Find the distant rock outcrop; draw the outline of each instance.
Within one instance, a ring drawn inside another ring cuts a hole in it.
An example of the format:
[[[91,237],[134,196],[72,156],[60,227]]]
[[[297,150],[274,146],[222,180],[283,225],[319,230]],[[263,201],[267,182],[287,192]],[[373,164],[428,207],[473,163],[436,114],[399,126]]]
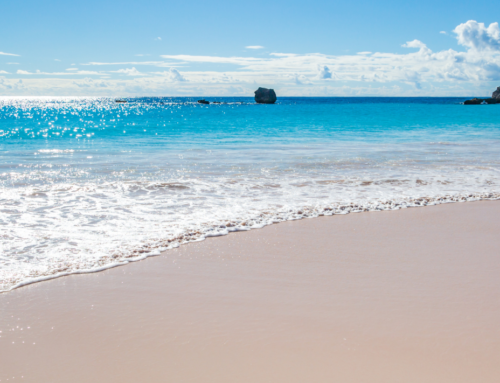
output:
[[[259,87],[255,92],[255,101],[258,103],[269,104],[273,104],[275,103],[277,99],[275,91],[272,89],[263,88]]]
[[[210,102],[203,99],[201,100],[196,101],[201,104],[210,104]]]
[[[486,99],[474,98],[473,99],[464,101],[464,105],[476,105],[495,104],[500,104],[500,98],[490,98]]]
[[[464,105],[480,105],[485,100],[477,98],[472,98],[474,99],[464,101]]]
[[[497,87],[496,92],[495,90],[492,94],[492,98],[498,100],[500,100],[500,87]]]
[[[486,99],[474,98],[470,100],[466,100],[463,105],[474,105],[495,104],[500,104],[500,87],[496,87],[498,88],[492,93],[492,97]]]

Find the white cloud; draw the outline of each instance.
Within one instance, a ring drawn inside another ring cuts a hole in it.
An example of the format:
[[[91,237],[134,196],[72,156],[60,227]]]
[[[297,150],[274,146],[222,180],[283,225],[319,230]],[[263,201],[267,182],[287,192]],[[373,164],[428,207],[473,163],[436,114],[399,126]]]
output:
[[[256,50],[265,48],[262,46],[256,45],[254,46],[248,46],[244,47],[247,49],[251,49]]]
[[[54,59],[54,61],[61,62],[61,60],[59,59]]]
[[[171,68],[170,71],[170,77],[172,80],[173,81],[178,81],[176,82],[182,81],[186,81],[186,79],[181,75],[179,71],[174,68]]]
[[[2,70],[0,70],[0,74],[9,74],[9,72]]]
[[[75,67],[76,68],[67,68],[66,71],[76,71],[79,69]]]
[[[318,71],[317,78],[321,80],[322,79],[330,79],[332,78],[332,74],[327,66],[320,66],[322,65],[318,66]]]
[[[5,64],[12,65],[20,65],[20,63],[14,62],[8,62]]]
[[[303,75],[298,74],[295,74],[287,76],[292,79],[293,82],[297,85],[310,85],[311,83],[307,77]]]
[[[139,62],[136,61],[132,62],[91,62],[82,64],[80,65],[87,66],[108,66],[131,65],[143,65],[147,66],[166,67],[178,67],[182,65],[183,64],[178,62],[172,63],[174,62],[156,61],[146,61],[142,62],[138,61]],[[74,65],[76,64],[71,64]]]
[[[402,45],[402,47],[411,48],[425,48],[426,46],[426,44],[425,44],[420,41],[415,39],[415,40],[407,42],[406,43]]]
[[[73,85],[75,85],[80,88],[108,88],[108,84],[106,81],[100,80],[94,80],[91,78],[83,78],[85,79],[74,81],[73,80]]]
[[[31,72],[23,70],[17,70],[16,74],[29,75],[53,75],[58,76],[75,75],[100,75],[101,73],[102,72],[76,70],[75,72],[72,68],[66,70],[72,71],[70,72],[42,72],[39,70],[34,71],[36,72]]]
[[[491,23],[487,28],[484,23],[479,23],[474,20],[470,20],[465,23],[458,25],[453,31],[457,36],[458,43],[464,46],[478,51],[487,50],[500,50],[500,30],[498,22]]]
[[[469,21],[454,28],[458,41],[465,49],[458,50],[450,49],[434,52],[421,40],[408,41],[402,46],[417,49],[400,53],[372,52],[365,51],[354,54],[329,55],[318,53],[301,54],[276,52],[259,57],[175,55],[162,55],[162,61],[122,62],[107,63],[91,62],[81,65],[94,65],[104,69],[111,64],[120,68],[112,71],[81,71],[76,69],[53,73],[18,71],[21,75],[34,75],[24,81],[22,92],[27,92],[31,89],[38,94],[53,92],[65,92],[75,96],[82,89],[85,95],[116,95],[214,95],[251,94],[259,86],[274,87],[282,95],[459,95],[479,94],[476,89],[485,89],[484,97],[499,85],[500,77],[500,50],[497,46],[500,35],[497,36],[498,24],[494,23],[488,27],[474,21]],[[112,76],[104,82],[77,79],[78,75]],[[16,84],[5,78],[4,82],[14,93]],[[147,71],[147,66],[159,68],[166,67],[165,71]],[[225,65],[220,69],[211,69],[213,63]],[[181,73],[175,67],[183,67]],[[141,64],[142,71],[135,69]]]
[[[179,71],[174,68],[170,68],[170,70],[169,71],[159,72],[155,72],[153,73],[161,76],[166,77],[167,81],[172,82],[183,82],[188,80],[179,72]]]
[[[438,33],[442,34],[447,35],[447,32],[445,31],[441,31]]]
[[[21,56],[17,54],[16,54],[1,52],[0,51],[0,55],[13,56]]]
[[[134,67],[131,68],[121,69],[114,71],[110,71],[110,73],[115,73],[124,74],[128,76],[144,76],[145,74],[140,72]]]
[[[157,40],[161,41],[163,39],[160,37],[156,37],[155,40]]]

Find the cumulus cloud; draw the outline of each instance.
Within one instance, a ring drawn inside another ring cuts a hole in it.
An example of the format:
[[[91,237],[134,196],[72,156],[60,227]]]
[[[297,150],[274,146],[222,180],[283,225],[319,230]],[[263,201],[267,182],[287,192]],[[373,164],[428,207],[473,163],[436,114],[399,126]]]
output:
[[[317,78],[321,80],[322,79],[330,79],[332,78],[332,74],[327,66],[320,66],[322,65],[318,66],[318,71]]]
[[[178,81],[176,82],[182,81],[186,81],[186,79],[182,76],[180,72],[174,68],[171,68],[170,71],[170,77],[172,80],[173,81]]]
[[[265,47],[258,45],[254,45],[256,46],[247,46],[244,48],[249,49],[253,49],[255,50],[262,49]]]
[[[175,68],[170,68],[170,70],[169,71],[159,72],[153,72],[156,74],[167,78],[165,79],[170,82],[183,82],[188,80]]]
[[[0,74],[9,74],[9,72],[2,70],[0,70]]]
[[[407,42],[406,43],[402,45],[402,47],[411,48],[425,48],[426,46],[426,44],[425,44],[420,41],[416,39],[415,40]]]
[[[459,44],[478,51],[487,50],[500,50],[500,30],[498,22],[491,23],[487,28],[484,23],[479,23],[474,20],[470,20],[465,23],[459,25],[452,31],[457,35],[457,39]]]
[[[306,76],[298,74],[293,74],[288,76],[296,85],[307,85],[311,84],[310,80]]]
[[[17,54],[8,53],[4,52],[0,52],[0,55],[13,56],[21,56]]]

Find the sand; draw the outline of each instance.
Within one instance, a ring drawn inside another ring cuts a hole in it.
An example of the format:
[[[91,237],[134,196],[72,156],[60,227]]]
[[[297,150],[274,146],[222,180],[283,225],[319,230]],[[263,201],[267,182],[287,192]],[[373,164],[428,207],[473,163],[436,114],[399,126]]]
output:
[[[0,295],[0,381],[47,382],[261,382],[424,383],[499,382],[500,372],[500,201],[452,204],[387,212],[362,213],[289,222],[187,245],[153,258],[94,274],[76,275],[31,285]]]

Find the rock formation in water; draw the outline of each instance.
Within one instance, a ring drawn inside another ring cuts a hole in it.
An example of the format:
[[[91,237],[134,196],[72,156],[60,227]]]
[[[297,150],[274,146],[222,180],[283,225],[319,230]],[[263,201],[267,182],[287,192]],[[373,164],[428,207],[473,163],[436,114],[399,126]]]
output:
[[[466,100],[463,105],[474,105],[495,104],[500,104],[500,87],[496,87],[498,88],[492,93],[492,97],[486,99],[474,98],[470,100]]]
[[[258,103],[270,104],[274,104],[275,103],[277,99],[275,91],[272,89],[263,88],[259,87],[255,92],[255,101]]]

